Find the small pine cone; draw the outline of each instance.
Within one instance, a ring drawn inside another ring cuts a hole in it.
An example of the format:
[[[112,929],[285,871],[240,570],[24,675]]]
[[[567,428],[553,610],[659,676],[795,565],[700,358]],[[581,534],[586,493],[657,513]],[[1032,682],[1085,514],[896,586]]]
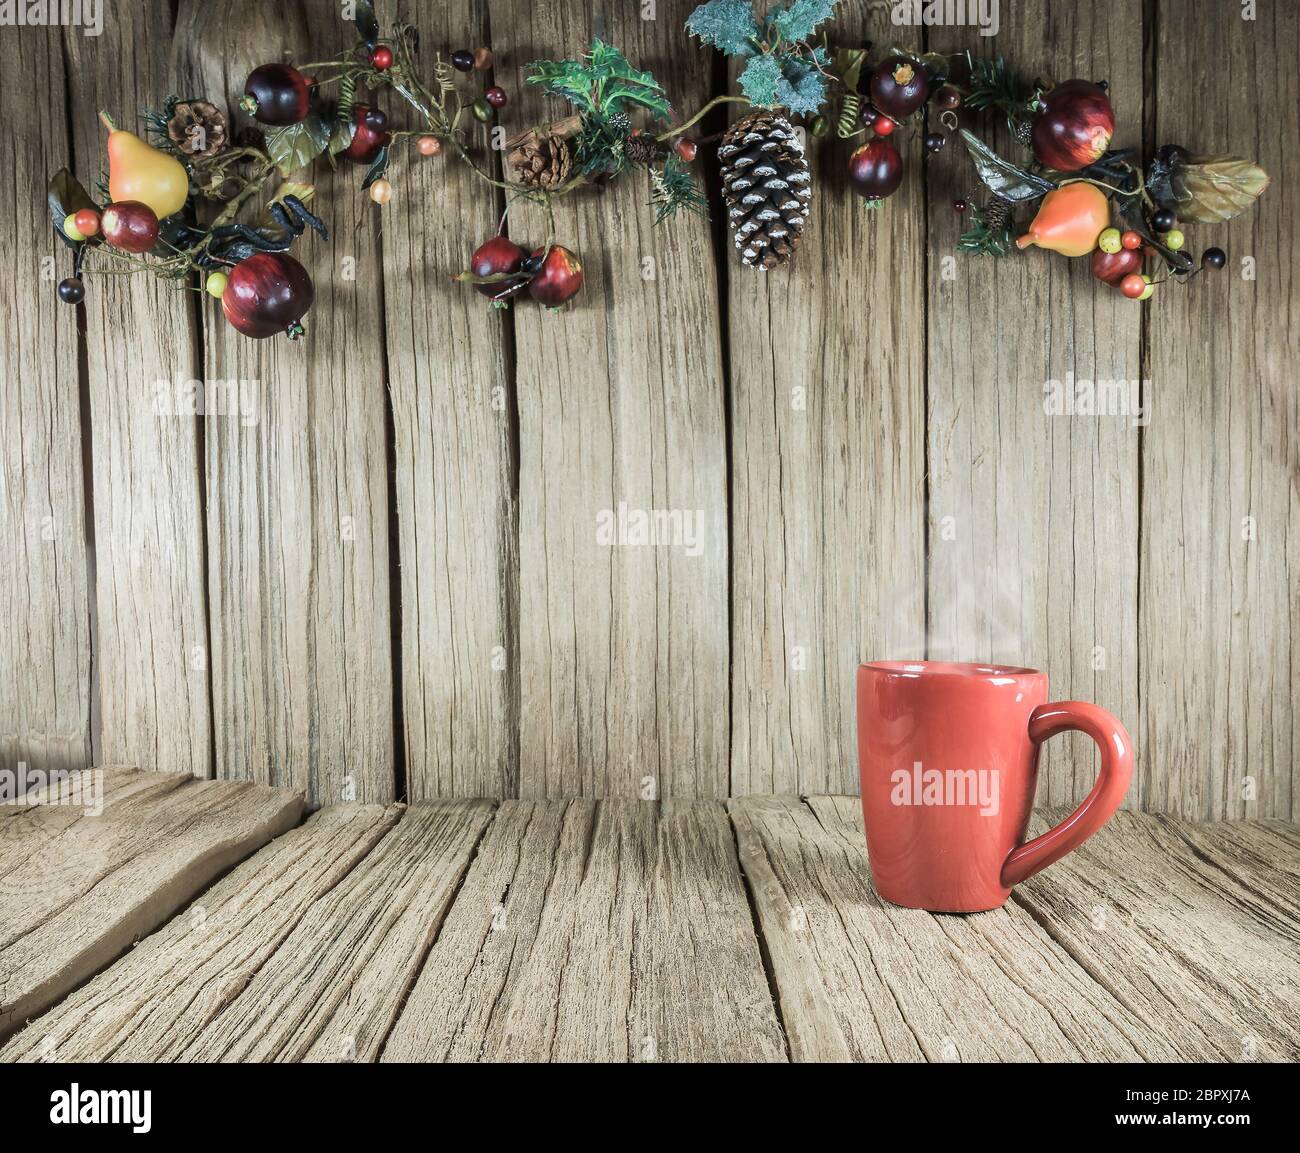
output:
[[[638,133],[628,137],[624,144],[624,154],[631,163],[639,165],[650,165],[666,154],[667,149],[651,135],[644,133]]]
[[[1032,122],[1028,120],[1017,120],[1014,127],[1014,133],[1017,139],[1024,147],[1029,148],[1032,146]]]
[[[725,134],[718,151],[729,223],[743,264],[766,271],[786,262],[794,253],[808,217],[811,201],[811,175],[799,136],[785,116],[765,109],[754,112],[734,124]]]
[[[1013,206],[1010,201],[995,195],[984,209],[984,218],[986,227],[991,231],[1003,229],[1010,226]]]
[[[571,139],[563,135],[531,130],[507,143],[507,158],[519,184],[546,189],[558,188],[568,180],[574,162],[574,147]]]
[[[195,159],[205,159],[217,155],[227,144],[227,124],[224,114],[212,103],[202,100],[177,102],[167,125],[168,136],[180,153]]]

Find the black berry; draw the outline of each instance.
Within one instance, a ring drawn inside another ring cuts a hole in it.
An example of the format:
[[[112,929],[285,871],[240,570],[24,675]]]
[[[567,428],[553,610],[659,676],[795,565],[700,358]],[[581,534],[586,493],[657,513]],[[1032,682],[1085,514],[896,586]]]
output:
[[[962,213],[966,212],[969,206],[967,200],[963,199],[958,199],[953,202],[953,209],[958,213]]]
[[[1203,253],[1202,260],[1202,265],[1214,269],[1219,269],[1223,268],[1226,262],[1226,254],[1221,248],[1213,247],[1208,249]]]
[[[1152,225],[1155,231],[1162,233],[1172,230],[1176,222],[1176,217],[1174,212],[1168,209],[1160,209],[1152,216]]]
[[[373,132],[380,133],[385,132],[387,125],[387,116],[381,109],[374,107],[369,107],[364,114],[364,122]]]
[[[80,277],[70,277],[61,281],[58,286],[58,295],[60,300],[65,303],[74,305],[80,303],[85,297],[84,283]]]
[[[472,70],[474,66],[474,54],[467,50],[456,50],[451,53],[450,59],[453,66],[458,70],[462,72],[468,72]]]
[[[934,132],[926,135],[924,139],[925,146],[928,151],[934,153],[940,151],[946,144],[946,137],[943,133]]]

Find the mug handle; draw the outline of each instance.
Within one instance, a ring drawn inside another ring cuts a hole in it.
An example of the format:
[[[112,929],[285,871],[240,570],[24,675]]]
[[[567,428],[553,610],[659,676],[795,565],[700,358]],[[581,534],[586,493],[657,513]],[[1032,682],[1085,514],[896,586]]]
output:
[[[1133,759],[1131,740],[1123,725],[1108,711],[1087,702],[1066,701],[1041,705],[1031,713],[1028,729],[1030,739],[1036,745],[1061,732],[1082,731],[1097,743],[1101,756],[1100,771],[1093,789],[1075,811],[1064,821],[1038,837],[1013,849],[1006,859],[1001,871],[1001,883],[1004,888],[1011,888],[1072,851],[1097,832],[1118,808],[1126,792],[1132,775]]]

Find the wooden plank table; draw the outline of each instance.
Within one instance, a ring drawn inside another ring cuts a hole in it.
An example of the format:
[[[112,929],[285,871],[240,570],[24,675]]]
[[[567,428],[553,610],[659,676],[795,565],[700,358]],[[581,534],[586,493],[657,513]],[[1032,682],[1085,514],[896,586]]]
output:
[[[748,797],[730,801],[460,800],[330,806],[298,825],[301,795],[250,784],[121,772],[107,774],[102,819],[65,804],[0,808],[0,1026],[21,1027],[0,1050],[0,1060],[578,1061],[999,1061],[1298,1060],[1300,1044],[1300,832],[1285,822],[1192,823],[1123,812],[1085,847],[1020,887],[1003,909],[976,915],[934,915],[886,904],[872,888],[856,797]]]

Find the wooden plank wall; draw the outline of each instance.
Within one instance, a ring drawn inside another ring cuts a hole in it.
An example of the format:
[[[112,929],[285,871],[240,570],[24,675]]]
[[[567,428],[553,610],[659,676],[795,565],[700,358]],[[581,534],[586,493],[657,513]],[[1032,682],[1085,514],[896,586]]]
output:
[[[561,205],[557,238],[582,256],[588,284],[578,308],[554,315],[528,304],[500,314],[446,279],[493,230],[503,204],[452,163],[399,156],[394,203],[379,211],[358,191],[359,169],[321,175],[331,243],[303,242],[318,292],[307,343],[247,342],[231,334],[214,303],[136,277],[92,280],[84,310],[55,305],[43,182],[66,161],[90,184],[104,167],[98,108],[122,118],[172,92],[233,99],[250,67],[287,49],[303,59],[334,53],[350,35],[332,2],[155,1],[108,10],[102,37],[44,28],[0,29],[4,100],[30,109],[0,122],[8,195],[0,235],[14,259],[0,282],[6,336],[0,354],[0,522],[8,545],[0,565],[0,767],[112,760],[301,787],[317,802],[467,796],[723,795],[855,791],[853,669],[860,658],[921,655],[1028,662],[1051,672],[1054,694],[1101,701],[1130,724],[1141,762],[1129,804],[1191,816],[1294,816],[1300,736],[1292,671],[1300,665],[1300,403],[1288,370],[1300,353],[1293,272],[1300,142],[1294,116],[1300,14],[1280,0],[1241,5],[1002,0],[999,33],[893,27],[886,4],[845,0],[836,35],[1003,55],[1046,76],[1108,78],[1125,146],[1178,143],[1257,156],[1275,179],[1255,213],[1224,228],[1194,227],[1191,244],[1227,248],[1230,268],[1136,307],[1095,285],[1084,266],[1037,253],[1002,264],[949,256],[962,225],[950,202],[975,186],[956,145],[929,161],[906,139],[907,183],[882,211],[870,214],[843,187],[844,145],[814,142],[814,213],[795,267],[763,276],[738,267],[722,226],[689,219],[656,229],[636,179]],[[404,0],[380,11],[421,25],[423,55],[491,42],[510,127],[550,114],[520,80],[529,60],[579,51],[598,34],[659,75],[682,110],[723,89],[725,69],[698,53],[681,30],[692,1],[462,0],[433,7]],[[1066,377],[1147,381],[1151,422],[1046,416],[1043,388]],[[686,510],[699,519],[701,549],[608,547],[597,538],[598,518],[620,510]],[[253,419],[159,416],[158,389],[195,380],[249,380]],[[1050,750],[1039,800],[1067,804],[1089,788],[1095,755],[1073,738]],[[544,221],[515,209],[505,227],[519,241],[543,242]],[[480,128],[482,162],[500,163]]]

